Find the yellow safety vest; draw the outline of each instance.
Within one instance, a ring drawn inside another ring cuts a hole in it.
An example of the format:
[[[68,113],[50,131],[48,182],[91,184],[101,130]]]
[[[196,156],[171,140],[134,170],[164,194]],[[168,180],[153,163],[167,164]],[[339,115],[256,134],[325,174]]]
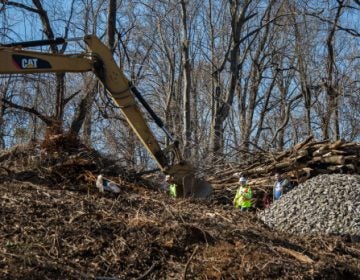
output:
[[[240,186],[237,191],[233,202],[234,202],[235,209],[236,208],[242,207],[243,208],[250,208],[251,206],[252,191],[250,187],[246,185],[244,186]]]
[[[169,187],[169,192],[171,197],[176,198],[177,194],[176,193],[176,184],[171,184]]]

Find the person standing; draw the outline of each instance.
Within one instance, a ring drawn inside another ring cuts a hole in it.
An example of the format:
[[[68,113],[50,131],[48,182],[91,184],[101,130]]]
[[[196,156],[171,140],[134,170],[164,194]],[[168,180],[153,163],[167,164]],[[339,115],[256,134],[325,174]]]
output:
[[[281,196],[289,191],[292,187],[292,186],[289,180],[285,178],[278,172],[276,172],[274,176],[275,177],[275,181],[273,189],[273,201],[279,200]]]
[[[165,180],[169,185],[169,193],[171,197],[175,198],[177,197],[177,193],[176,191],[177,185],[175,184],[173,176],[169,175],[166,175]]]
[[[251,188],[247,185],[247,181],[245,177],[240,177],[239,181],[240,185],[240,186],[237,191],[233,202],[235,208],[240,208],[242,212],[243,211],[248,211],[250,208],[252,203],[251,200],[252,196],[252,192]]]

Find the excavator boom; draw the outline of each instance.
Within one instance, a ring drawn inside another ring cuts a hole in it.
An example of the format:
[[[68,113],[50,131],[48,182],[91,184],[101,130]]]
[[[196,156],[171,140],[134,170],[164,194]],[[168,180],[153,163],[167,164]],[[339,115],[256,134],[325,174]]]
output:
[[[168,159],[146,122],[136,102],[134,95],[137,96],[140,101],[151,114],[160,127],[162,124],[142,98],[136,88],[130,83],[116,63],[109,48],[105,45],[94,35],[88,35],[83,38],[88,48],[88,52],[80,55],[64,55],[44,53],[29,51],[19,48],[17,44],[13,44],[5,46],[0,46],[0,74],[17,74],[59,72],[85,72],[90,71],[94,72],[107,90],[124,115],[127,121],[142,143],[164,173],[173,176],[176,184],[180,186],[179,191],[180,196],[187,197],[191,196],[198,197],[206,197],[211,194],[212,190],[211,186],[204,181],[197,179],[195,175],[195,170],[191,164],[182,160],[176,143],[172,146],[173,152],[176,156],[178,161],[176,164],[170,164]],[[35,42],[39,42],[43,43],[43,40],[19,44],[22,47],[35,45]],[[58,37],[54,43],[63,43],[62,39]],[[165,132],[167,133],[166,129],[162,127]]]

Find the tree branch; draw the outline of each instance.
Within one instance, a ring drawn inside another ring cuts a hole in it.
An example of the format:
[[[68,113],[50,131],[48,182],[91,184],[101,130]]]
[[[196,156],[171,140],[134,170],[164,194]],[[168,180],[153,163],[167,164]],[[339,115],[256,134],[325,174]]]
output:
[[[50,126],[53,122],[50,117],[42,115],[40,112],[33,108],[23,106],[19,105],[7,100],[4,98],[2,98],[1,101],[5,104],[12,108],[18,109],[32,114],[36,116],[40,119],[48,126]]]
[[[69,28],[71,22],[71,18],[72,18],[74,12],[74,8],[75,0],[72,0],[70,12],[69,19],[68,17],[67,23],[65,27],[64,36],[62,36],[66,39],[68,38]],[[60,53],[64,53],[67,47],[67,42],[66,40],[62,47],[60,51]]]
[[[271,141],[271,143],[274,143],[275,139],[276,141],[277,136],[280,132],[281,131],[285,128],[289,121],[291,108],[292,103],[301,98],[302,96],[302,94],[298,94],[298,95],[291,99],[287,105],[286,106],[285,112],[285,116],[282,123],[278,129],[276,131]]]
[[[311,16],[316,18],[322,21],[323,22],[325,22],[335,26],[338,30],[344,31],[356,37],[360,37],[360,33],[358,32],[354,29],[350,28],[346,28],[341,26],[335,22],[327,19],[325,19],[315,14],[311,14],[307,13],[305,15]]]
[[[80,90],[77,91],[73,93],[73,94],[68,97],[64,99],[64,106],[72,99],[82,91]]]
[[[23,4],[21,3],[14,2],[12,1],[0,0],[0,4],[1,3],[5,5],[12,6],[19,8],[24,9],[31,12],[38,13],[39,15],[39,11],[38,10],[31,7]]]
[[[44,10],[40,0],[32,0],[37,9],[37,13],[39,14],[44,30],[43,31],[49,40],[54,39],[55,37],[46,11]],[[53,53],[58,53],[58,49],[56,44],[51,44],[50,47]]]

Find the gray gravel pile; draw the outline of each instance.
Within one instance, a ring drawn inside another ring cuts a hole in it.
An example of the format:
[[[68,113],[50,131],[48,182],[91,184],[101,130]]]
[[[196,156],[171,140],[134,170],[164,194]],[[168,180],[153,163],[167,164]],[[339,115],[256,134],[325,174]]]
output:
[[[268,208],[258,214],[259,218],[267,225],[282,231],[303,235],[304,234],[325,234],[348,235],[358,237],[360,236],[360,175],[328,174],[314,177],[299,185],[282,197]]]

